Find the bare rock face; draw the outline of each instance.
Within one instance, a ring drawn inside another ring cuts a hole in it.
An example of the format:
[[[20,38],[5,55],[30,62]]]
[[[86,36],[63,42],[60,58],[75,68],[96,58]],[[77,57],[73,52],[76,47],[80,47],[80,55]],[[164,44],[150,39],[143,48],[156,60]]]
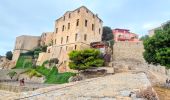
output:
[[[11,60],[6,59],[6,57],[4,56],[2,57],[1,55],[0,60],[0,69],[10,69],[14,67],[15,65],[15,63]]]

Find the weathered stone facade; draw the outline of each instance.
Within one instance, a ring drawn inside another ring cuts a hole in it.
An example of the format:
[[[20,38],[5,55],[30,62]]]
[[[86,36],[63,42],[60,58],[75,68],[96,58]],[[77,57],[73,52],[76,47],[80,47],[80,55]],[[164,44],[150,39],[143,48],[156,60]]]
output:
[[[52,45],[53,37],[53,32],[44,32],[43,34],[42,32],[40,43],[40,45],[46,45],[47,46]]]
[[[93,42],[101,41],[102,30],[102,26],[103,22],[102,21],[98,16],[96,13],[96,15],[90,11],[90,10],[83,6],[73,11],[68,11],[61,17],[55,21],[55,23],[54,32],[45,32],[40,36],[42,37],[37,37],[35,41],[34,39],[33,41],[34,37],[28,36],[23,36],[17,37],[14,51],[14,55],[13,60],[16,62],[21,52],[24,52],[33,49],[38,46],[38,44],[42,45],[46,45],[48,46],[47,51],[46,53],[41,53],[38,59],[38,61],[37,65],[40,65],[44,62],[42,61],[48,60],[54,58],[58,58],[60,63],[63,62],[67,62],[68,60],[68,53],[73,50],[79,50],[90,47],[90,43]]]
[[[102,29],[102,23],[101,19],[100,19],[89,10],[85,7],[83,6],[73,11],[69,11],[64,14],[63,17],[60,18],[56,20],[55,25],[55,30],[53,38],[53,45],[51,49],[52,52],[50,58],[59,58],[60,61],[66,61],[68,60],[67,53],[73,50],[78,50],[86,48],[89,48],[90,43],[92,42],[101,41]]]
[[[18,37],[17,36],[14,49],[13,54],[13,58],[12,59],[15,64],[18,59],[20,55],[20,53],[24,53],[34,49],[38,46],[40,45],[40,37],[38,36],[31,36],[23,35]]]
[[[128,61],[132,61],[145,62],[144,57],[143,59],[143,54],[144,50],[143,43],[141,42],[128,42],[118,41],[120,42],[115,42],[113,49],[114,49],[113,52],[113,57],[114,61],[119,61],[123,60]]]

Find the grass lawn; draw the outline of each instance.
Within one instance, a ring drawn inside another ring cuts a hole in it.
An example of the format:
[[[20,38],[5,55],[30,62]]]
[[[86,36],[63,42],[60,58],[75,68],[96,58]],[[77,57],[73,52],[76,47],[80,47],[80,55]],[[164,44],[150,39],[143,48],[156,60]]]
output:
[[[72,76],[75,76],[77,74],[69,72],[62,73],[58,73],[58,71],[56,67],[53,67],[51,70],[46,68],[47,67],[41,66],[40,66],[36,68],[36,71],[40,73],[46,77],[45,83],[52,84],[59,84],[68,83],[68,79]]]
[[[39,77],[43,76],[41,75],[45,76],[46,80],[45,79],[45,83],[50,84],[59,84],[68,83],[68,79],[72,76],[74,76],[77,74],[69,72],[62,73],[58,73],[58,69],[55,67],[51,68],[53,69],[49,69],[45,67],[44,68],[45,63],[49,63],[47,62],[45,62],[42,66],[38,66],[34,69],[32,65],[32,57],[27,55],[21,55],[18,60],[15,68],[13,69],[28,69],[27,73],[26,73],[30,78],[34,76]]]
[[[15,70],[16,69],[20,69],[31,68],[32,66],[32,57],[30,56],[20,56],[16,64]]]

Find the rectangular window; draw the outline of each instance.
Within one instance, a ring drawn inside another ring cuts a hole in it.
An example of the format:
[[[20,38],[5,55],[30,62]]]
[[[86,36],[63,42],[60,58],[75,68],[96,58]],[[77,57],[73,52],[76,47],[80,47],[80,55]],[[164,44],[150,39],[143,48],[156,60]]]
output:
[[[78,34],[75,34],[75,41],[77,41],[77,38]]]
[[[69,42],[69,36],[67,36],[66,41],[66,43]]]
[[[70,29],[70,23],[68,23],[68,29]]]
[[[79,19],[77,19],[76,26],[79,26]]]
[[[101,31],[101,30],[99,27],[99,35]]]
[[[58,32],[58,28],[56,28],[56,34]]]
[[[92,24],[92,31],[94,31],[94,24]]]
[[[93,18],[95,18],[95,15],[93,13]]]
[[[84,34],[84,41],[88,40],[87,39],[87,34]]]
[[[63,24],[62,29],[62,31],[64,31],[64,27],[65,28]]]
[[[76,50],[77,49],[77,45],[76,44],[74,49]]]
[[[86,19],[85,21],[85,27],[87,27],[87,25],[88,21]]]
[[[65,20],[65,15],[63,18],[64,22]]]
[[[61,37],[61,45],[63,42],[63,37]]]
[[[56,43],[56,38],[55,40],[55,45]]]
[[[86,8],[86,12],[88,13],[89,12]]]
[[[79,14],[80,10],[79,8],[77,12],[78,12]]]
[[[71,18],[71,13],[69,13],[69,18]]]

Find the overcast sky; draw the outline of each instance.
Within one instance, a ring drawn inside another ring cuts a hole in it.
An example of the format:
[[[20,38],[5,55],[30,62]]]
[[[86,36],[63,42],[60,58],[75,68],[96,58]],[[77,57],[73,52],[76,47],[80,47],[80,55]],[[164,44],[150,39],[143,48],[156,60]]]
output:
[[[37,36],[41,35],[42,32],[49,32],[54,30],[54,21],[58,18],[62,16],[65,12],[69,10],[73,10],[83,5],[90,9],[92,12],[97,13],[99,17],[103,20],[104,24],[105,25],[109,26],[112,28],[125,28],[129,29],[133,32],[137,33],[141,36],[147,34],[148,30],[158,26],[162,23],[168,21],[166,20],[170,20],[170,0],[0,0],[0,55],[5,55],[6,51],[13,50],[16,36],[23,35],[23,34],[28,35],[33,35]]]

